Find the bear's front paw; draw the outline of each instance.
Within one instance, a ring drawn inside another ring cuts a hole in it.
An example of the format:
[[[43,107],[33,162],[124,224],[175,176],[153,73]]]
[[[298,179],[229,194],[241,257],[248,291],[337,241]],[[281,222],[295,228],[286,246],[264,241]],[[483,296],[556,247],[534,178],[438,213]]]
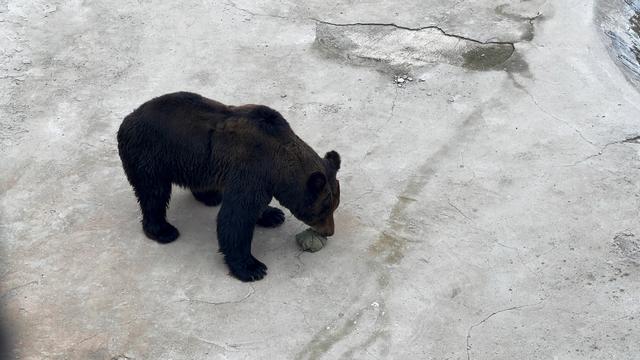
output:
[[[167,222],[162,223],[147,223],[143,224],[143,230],[147,237],[158,242],[158,243],[165,244],[172,242],[179,237],[179,231],[173,226]]]
[[[276,227],[282,224],[285,219],[285,215],[283,211],[277,208],[273,207],[267,207],[263,212],[259,219],[257,221],[257,225],[264,227]]]
[[[229,267],[231,274],[240,280],[246,282],[256,281],[262,279],[267,273],[267,266],[252,256],[247,259],[242,261],[234,261],[226,260]]]

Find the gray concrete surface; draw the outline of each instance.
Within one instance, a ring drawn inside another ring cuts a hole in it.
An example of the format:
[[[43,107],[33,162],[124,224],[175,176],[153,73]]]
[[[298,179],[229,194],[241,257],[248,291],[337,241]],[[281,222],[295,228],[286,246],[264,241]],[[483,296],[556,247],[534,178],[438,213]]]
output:
[[[3,249],[1,301],[19,359],[636,359],[640,357],[640,96],[608,53],[591,1],[338,1],[98,1],[0,1],[1,232]],[[290,216],[279,230],[256,230],[253,253],[270,267],[268,277],[250,285],[230,278],[217,251],[214,209],[203,207],[182,190],[175,190],[168,217],[183,233],[179,241],[163,247],[145,238],[140,229],[138,209],[117,157],[115,133],[123,116],[154,95],[188,89],[230,104],[263,103],[282,111],[299,135],[320,152],[335,149],[343,156],[342,202],[337,214],[337,232],[321,252],[300,253],[293,236],[306,227]],[[414,79],[398,87],[395,78],[405,72]]]

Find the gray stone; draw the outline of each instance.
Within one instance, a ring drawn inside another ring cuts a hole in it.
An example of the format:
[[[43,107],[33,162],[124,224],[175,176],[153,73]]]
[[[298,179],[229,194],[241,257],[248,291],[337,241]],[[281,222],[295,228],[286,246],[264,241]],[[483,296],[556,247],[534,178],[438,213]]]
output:
[[[316,252],[322,249],[326,244],[327,238],[317,233],[313,229],[309,228],[295,236],[297,243],[303,251]]]

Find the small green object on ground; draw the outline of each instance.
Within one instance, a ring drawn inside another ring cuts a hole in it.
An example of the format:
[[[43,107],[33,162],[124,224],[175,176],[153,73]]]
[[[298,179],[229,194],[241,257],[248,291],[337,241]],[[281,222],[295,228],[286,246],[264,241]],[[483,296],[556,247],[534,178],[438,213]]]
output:
[[[296,241],[301,248],[305,251],[312,252],[316,252],[322,249],[325,245],[327,241],[327,238],[317,233],[312,229],[310,228],[296,235]]]

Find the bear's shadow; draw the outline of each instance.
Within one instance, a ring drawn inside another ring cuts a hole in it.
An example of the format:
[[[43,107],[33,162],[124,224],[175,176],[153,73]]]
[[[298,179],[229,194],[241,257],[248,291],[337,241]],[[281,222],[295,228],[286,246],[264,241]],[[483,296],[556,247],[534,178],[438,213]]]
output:
[[[179,230],[180,236],[176,241],[176,245],[185,246],[192,246],[199,249],[209,248],[213,251],[218,251],[218,241],[216,231],[216,221],[220,206],[210,207],[196,200],[189,191],[174,186],[166,219]],[[256,225],[252,245],[252,253],[257,257],[267,259],[273,257],[275,252],[297,253],[298,249],[293,239],[296,232],[303,229],[304,225],[291,216],[288,210],[281,207],[275,200],[271,205],[281,208],[286,213],[286,219],[284,224],[276,228],[263,228]]]

